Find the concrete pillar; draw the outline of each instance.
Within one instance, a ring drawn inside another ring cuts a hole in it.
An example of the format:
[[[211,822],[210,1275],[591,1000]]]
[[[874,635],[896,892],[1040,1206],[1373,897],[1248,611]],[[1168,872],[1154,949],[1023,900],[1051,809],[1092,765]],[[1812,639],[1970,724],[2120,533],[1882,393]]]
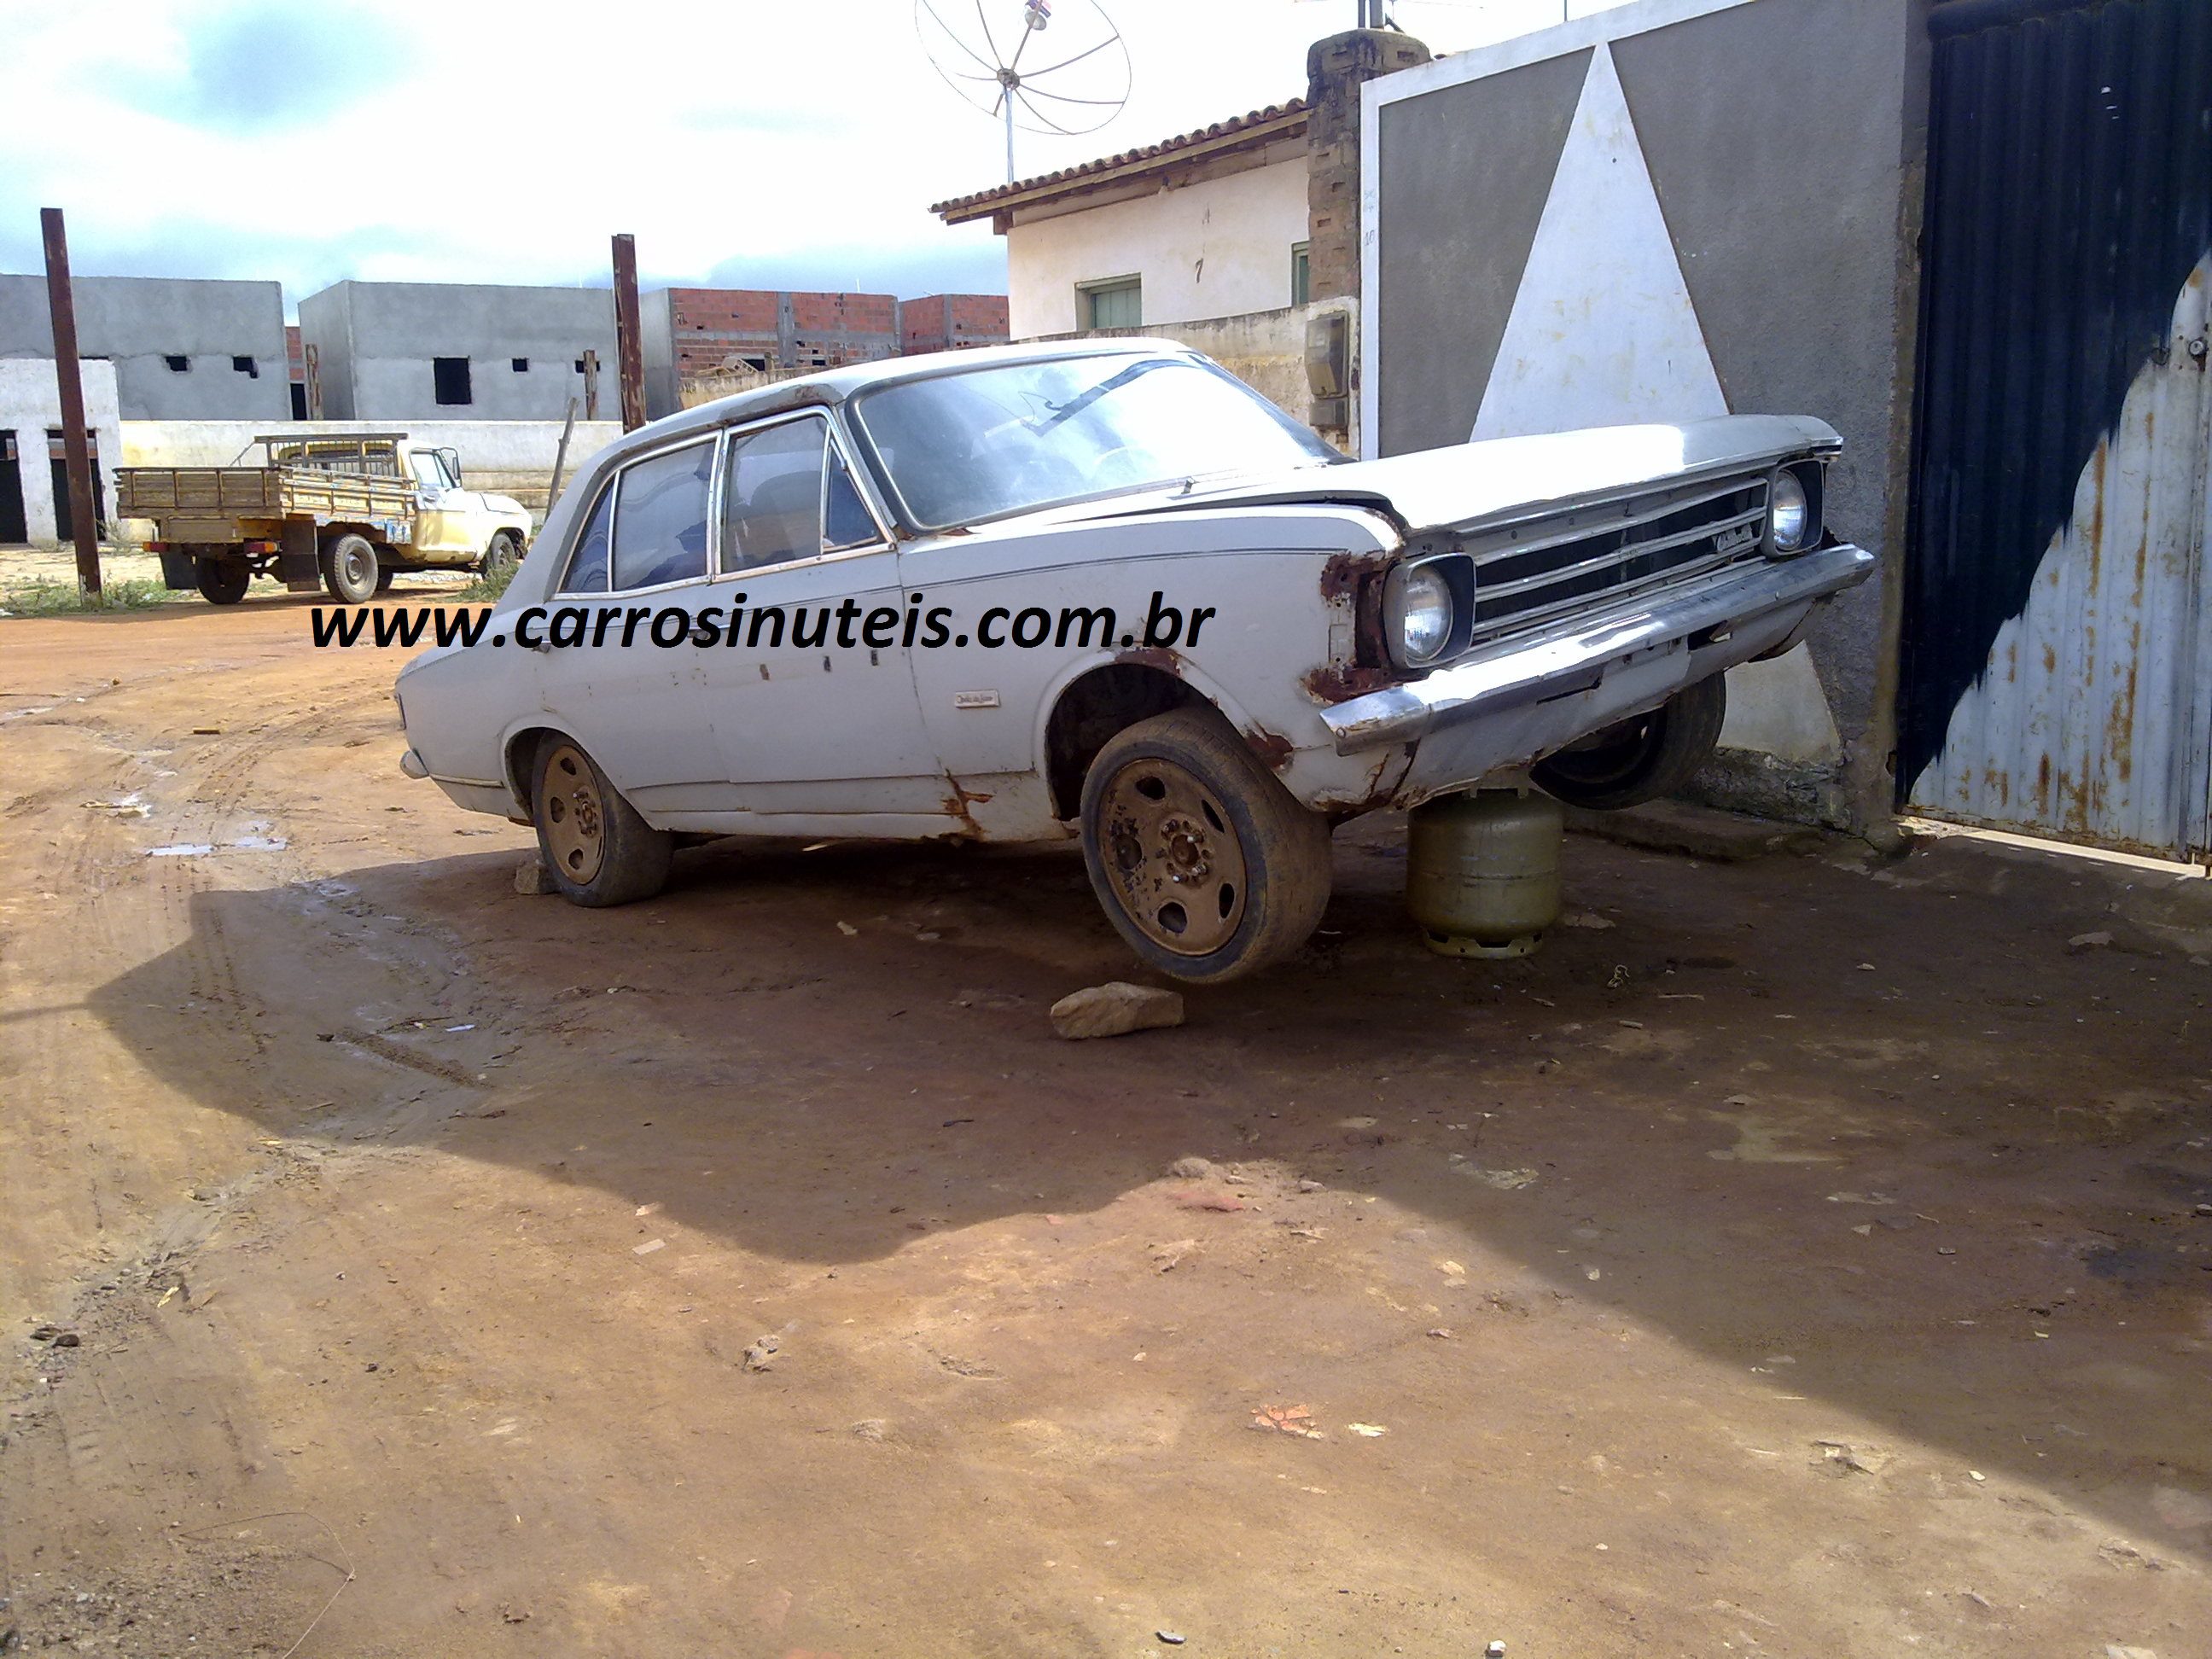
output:
[[[1382,30],[1355,30],[1325,38],[1310,48],[1308,66],[1309,224],[1310,297],[1315,301],[1358,295],[1360,285],[1360,85],[1377,76],[1430,61],[1432,54],[1421,41],[1402,33]]]

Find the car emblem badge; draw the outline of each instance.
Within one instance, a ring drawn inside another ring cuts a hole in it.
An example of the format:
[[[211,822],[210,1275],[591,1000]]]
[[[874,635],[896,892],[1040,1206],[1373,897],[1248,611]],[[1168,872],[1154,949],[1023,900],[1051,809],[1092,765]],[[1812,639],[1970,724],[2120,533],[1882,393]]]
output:
[[[956,709],[983,709],[996,708],[1001,705],[997,690],[956,690],[951,700]]]
[[[1744,550],[1753,545],[1759,538],[1759,531],[1755,526],[1745,525],[1730,528],[1717,533],[1714,538],[1717,551],[1723,556],[1730,556]]]

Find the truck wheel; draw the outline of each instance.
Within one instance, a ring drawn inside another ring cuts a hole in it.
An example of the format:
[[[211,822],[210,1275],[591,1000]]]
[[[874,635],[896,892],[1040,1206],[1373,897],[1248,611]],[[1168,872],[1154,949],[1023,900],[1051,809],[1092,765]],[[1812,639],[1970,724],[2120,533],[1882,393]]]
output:
[[[374,592],[381,596],[390,589],[398,573],[394,568],[383,565],[380,559]]]
[[[218,605],[230,605],[240,602],[246,593],[251,578],[250,568],[243,562],[202,556],[195,562],[199,592],[209,603]]]
[[[1221,718],[1209,711],[1185,708],[1152,717],[1124,729],[1103,747],[1086,774],[1081,805],[1082,842],[1093,890],[1115,928],[1147,966],[1182,980],[1215,983],[1239,977],[1286,958],[1308,939],[1325,910],[1331,887],[1330,836],[1327,820],[1297,803]]]
[[[541,856],[562,895],[577,905],[600,908],[653,896],[666,884],[672,854],[673,837],[647,824],[584,751],[568,738],[552,734],[541,744],[534,775],[532,805]]]
[[[1546,791],[1568,805],[1595,810],[1617,810],[1676,793],[1685,787],[1714,752],[1727,709],[1724,677],[1717,673],[1685,689],[1659,708],[1607,728],[1545,758],[1533,768],[1532,777]]]
[[[517,542],[511,532],[502,530],[495,533],[478,564],[479,575],[488,583],[502,584],[510,580],[520,563],[521,556]]]
[[[342,534],[327,541],[320,551],[320,563],[325,585],[332,598],[346,605],[366,603],[378,590],[379,565],[374,546],[364,538],[353,534]]]

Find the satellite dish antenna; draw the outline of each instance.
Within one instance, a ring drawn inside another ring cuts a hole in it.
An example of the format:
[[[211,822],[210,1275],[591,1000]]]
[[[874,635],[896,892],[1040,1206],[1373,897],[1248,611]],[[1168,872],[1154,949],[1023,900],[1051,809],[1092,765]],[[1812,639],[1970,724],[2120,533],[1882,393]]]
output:
[[[1009,185],[1015,181],[1014,131],[1075,136],[1096,131],[1110,122],[1126,105],[1131,88],[1131,61],[1121,35],[1097,0],[972,0],[974,18],[969,21],[961,0],[915,0],[915,24],[925,51],[942,78],[969,103],[1004,122]]]

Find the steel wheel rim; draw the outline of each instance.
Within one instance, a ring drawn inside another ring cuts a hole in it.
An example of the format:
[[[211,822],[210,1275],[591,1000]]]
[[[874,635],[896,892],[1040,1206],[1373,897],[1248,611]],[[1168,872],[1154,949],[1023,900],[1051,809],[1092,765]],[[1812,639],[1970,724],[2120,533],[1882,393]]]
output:
[[[349,549],[343,555],[342,562],[343,574],[348,586],[357,586],[371,579],[372,573],[368,556],[358,549]]]
[[[1243,919],[1246,901],[1247,860],[1231,817],[1218,794],[1194,774],[1171,761],[1147,757],[1126,763],[1109,780],[1103,793],[1099,856],[1123,913],[1146,939],[1175,955],[1196,957],[1215,952],[1234,937]]]
[[[572,745],[562,745],[548,757],[541,786],[545,839],[552,863],[569,881],[586,885],[595,878],[605,858],[605,805],[590,764],[581,752]]]

